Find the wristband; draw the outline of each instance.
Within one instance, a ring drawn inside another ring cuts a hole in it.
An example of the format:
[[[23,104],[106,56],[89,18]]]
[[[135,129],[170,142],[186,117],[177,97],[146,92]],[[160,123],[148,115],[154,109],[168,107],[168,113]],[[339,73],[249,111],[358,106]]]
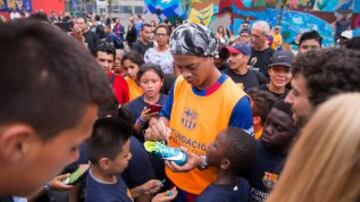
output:
[[[141,126],[143,126],[145,124],[141,117],[141,115],[136,121],[137,124]]]

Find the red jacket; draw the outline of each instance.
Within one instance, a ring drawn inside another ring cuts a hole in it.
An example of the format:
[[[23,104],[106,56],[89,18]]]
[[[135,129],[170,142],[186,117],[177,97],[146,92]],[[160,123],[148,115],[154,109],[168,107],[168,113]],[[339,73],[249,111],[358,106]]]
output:
[[[112,72],[110,72],[109,71],[108,76],[111,82],[114,94],[118,103],[122,105],[128,102],[129,100],[129,89],[127,84],[123,77],[121,75],[117,75]]]

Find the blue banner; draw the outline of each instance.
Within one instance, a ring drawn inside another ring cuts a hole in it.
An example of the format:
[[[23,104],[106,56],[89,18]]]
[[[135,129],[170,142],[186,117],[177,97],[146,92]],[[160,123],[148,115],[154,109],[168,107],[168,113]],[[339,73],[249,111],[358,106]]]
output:
[[[77,8],[77,0],[71,0],[71,8],[74,10],[78,9]]]

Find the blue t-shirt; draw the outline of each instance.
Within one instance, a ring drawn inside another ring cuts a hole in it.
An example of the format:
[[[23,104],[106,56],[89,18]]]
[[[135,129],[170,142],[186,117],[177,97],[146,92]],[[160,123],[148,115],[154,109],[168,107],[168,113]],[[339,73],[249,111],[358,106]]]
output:
[[[273,154],[268,151],[262,141],[258,139],[257,144],[257,158],[250,171],[250,174],[248,178],[251,188],[252,197],[252,201],[265,201],[268,195],[275,184],[278,180],[280,174],[283,167],[286,156]]]
[[[144,148],[137,138],[131,136],[130,141],[130,151],[132,155],[132,157],[129,162],[128,166],[124,171],[122,174],[122,177],[130,189],[143,184],[151,179],[155,179],[155,174],[150,160],[149,155],[145,150]]]
[[[131,115],[131,124],[135,124],[136,120],[141,114],[141,113],[146,105],[145,101],[144,100],[144,96],[141,96],[137,98],[124,106],[130,113]],[[157,103],[157,104],[161,105],[165,105],[166,102],[168,98],[168,96],[163,94],[160,94],[160,97]],[[137,135],[138,139],[142,142],[144,142],[144,138],[143,135]],[[149,124],[145,124],[143,128],[142,128],[143,130],[147,128]]]
[[[100,202],[98,201],[105,202],[132,202],[132,200],[128,195],[128,190],[126,185],[124,181],[119,177],[116,183],[114,184],[105,184],[100,182],[92,176],[93,175],[89,172],[86,178],[85,197],[85,202]]]
[[[131,113],[131,123],[134,124],[135,124],[136,120],[141,114],[141,113],[146,105],[145,101],[144,100],[144,96],[141,96],[123,106]],[[168,98],[168,96],[163,94],[160,94],[160,97],[157,103],[157,104],[161,105],[165,105],[166,102]]]
[[[236,186],[232,185],[224,185],[212,184],[207,187],[198,197],[195,202],[249,202],[251,198],[251,188],[247,180],[243,179],[244,178],[239,178],[239,182]]]
[[[128,166],[121,175],[124,180],[130,189],[137,186],[141,185],[151,179],[155,179],[155,175],[149,155],[145,150],[139,140],[132,135],[130,138],[130,151],[133,157],[129,161]],[[85,147],[85,143],[80,146],[80,156],[77,162],[76,161],[77,165],[84,164],[88,163],[88,158],[87,153]]]

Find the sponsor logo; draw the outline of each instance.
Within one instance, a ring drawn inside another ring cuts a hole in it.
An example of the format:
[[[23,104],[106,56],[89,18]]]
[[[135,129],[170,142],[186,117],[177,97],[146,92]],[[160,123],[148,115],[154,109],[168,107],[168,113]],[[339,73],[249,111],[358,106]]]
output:
[[[185,108],[184,112],[181,119],[181,123],[187,130],[191,130],[195,128],[196,128],[197,124],[198,113],[188,108]]]
[[[267,188],[271,188],[270,189],[274,187],[275,184],[278,180],[278,174],[271,173],[269,172],[265,172],[264,176],[263,177],[262,181],[265,187],[266,186]]]

